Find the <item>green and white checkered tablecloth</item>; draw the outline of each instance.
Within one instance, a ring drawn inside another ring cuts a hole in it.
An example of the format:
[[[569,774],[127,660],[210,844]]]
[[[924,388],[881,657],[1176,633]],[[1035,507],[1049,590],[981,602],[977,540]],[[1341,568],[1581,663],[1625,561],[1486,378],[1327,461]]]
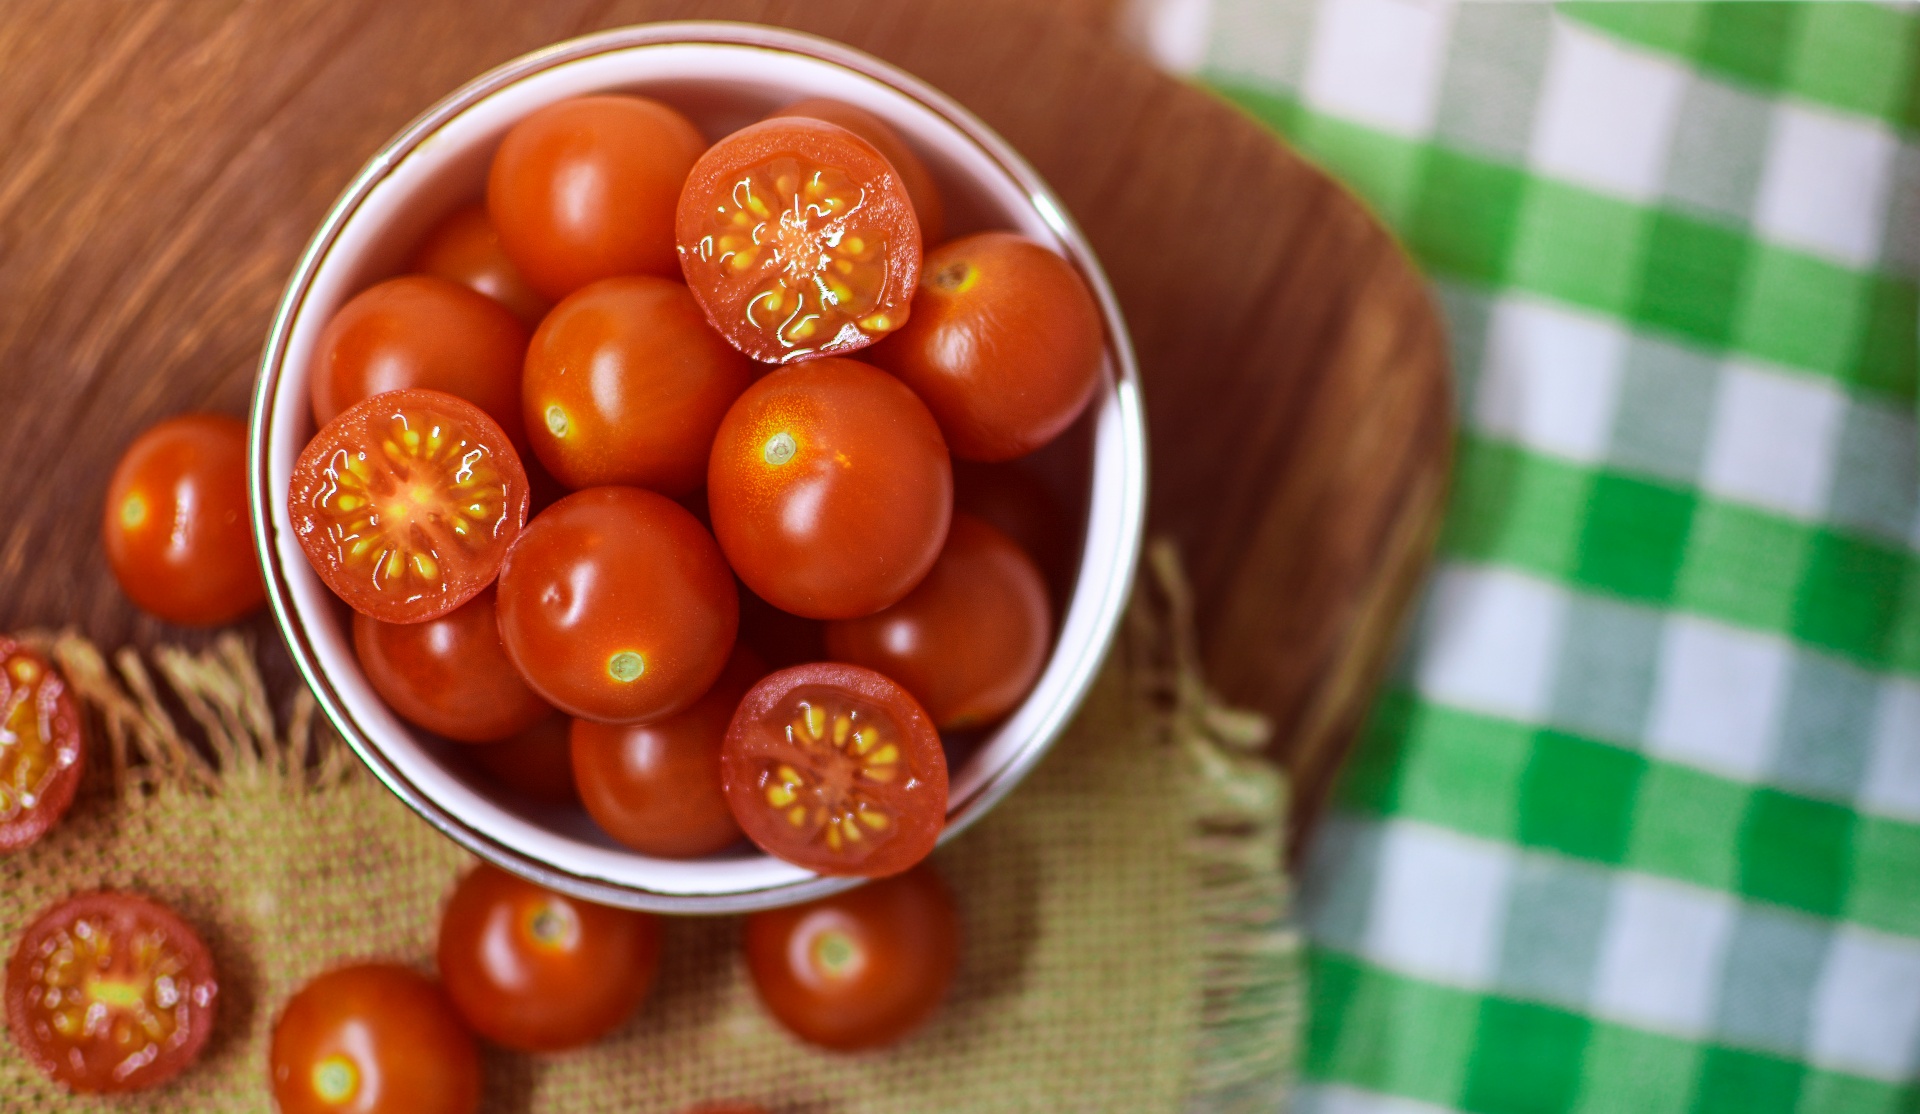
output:
[[[1314,983],[1304,1109],[1329,1114],[1471,1111],[1489,1114],[1871,1114],[1920,1111],[1920,538],[1915,421],[1916,278],[1920,263],[1920,10],[1868,3],[1507,5],[1367,0],[1158,0],[1148,22],[1160,53],[1269,124],[1367,198],[1430,274],[1451,329],[1463,428],[1449,528],[1405,666],[1386,691],[1307,872]]]

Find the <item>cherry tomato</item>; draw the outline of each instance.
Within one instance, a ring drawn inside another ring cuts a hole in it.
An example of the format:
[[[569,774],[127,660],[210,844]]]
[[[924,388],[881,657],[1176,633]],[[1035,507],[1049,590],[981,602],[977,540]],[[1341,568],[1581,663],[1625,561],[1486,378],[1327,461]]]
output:
[[[482,1080],[478,1049],[440,986],[425,976],[399,965],[376,963],[339,968],[313,979],[289,1001],[273,1029],[269,1077],[279,1114],[473,1114],[480,1108]]]
[[[358,612],[389,623],[423,622],[449,613],[491,584],[526,519],[530,491],[526,474],[500,426],[473,404],[435,390],[411,389],[384,393],[350,406],[315,436],[296,461],[288,497],[293,528],[312,566],[326,585]]]
[[[896,603],[927,573],[945,540],[952,506],[951,465],[936,424],[918,399],[897,380],[855,360],[820,359],[774,372],[750,387],[729,410],[715,438],[708,471],[709,505],[717,537],[736,573],[757,594],[780,609],[811,619],[853,618]]]
[[[197,1059],[212,1032],[219,988],[211,955],[197,934],[169,909],[143,897],[125,893],[101,892],[72,897],[45,912],[24,931],[6,969],[6,1013],[13,1042],[42,1072],[76,1093],[120,1093],[153,1088],[175,1077]]]
[[[775,364],[860,349],[906,323],[923,250],[913,206],[900,176],[872,143],[837,125],[806,116],[770,118],[727,136],[701,156],[686,181],[676,213],[676,238],[687,282],[711,322],[735,346],[755,359]]]
[[[551,707],[529,688],[507,656],[496,628],[495,591],[490,587],[450,613],[422,623],[388,624],[357,613],[352,624],[355,650],[366,677],[385,702],[404,719],[430,731],[460,741],[477,743],[501,740],[525,730],[553,713]]]
[[[661,495],[635,488],[599,486],[565,497],[533,520],[514,547],[500,575],[497,621],[508,655],[533,688],[554,705],[575,716],[615,723],[652,722],[689,706],[715,682],[725,665],[737,632],[738,604],[734,583],[716,544],[690,513]]]
[[[570,748],[570,726],[573,721],[562,713],[554,712],[527,729],[505,740],[461,749],[461,755],[479,768],[483,775],[504,791],[521,795],[538,804],[561,807],[579,804],[579,798],[574,779]]]
[[[498,423],[517,447],[525,444],[518,389],[529,338],[527,328],[502,305],[464,286],[432,275],[407,275],[382,282],[358,294],[337,312],[320,335],[310,380],[315,421],[324,426],[349,406],[378,394],[404,388],[425,388],[452,394],[479,407]]]
[[[824,625],[817,620],[807,619],[781,610],[761,599],[750,590],[743,590],[740,595],[741,611],[739,639],[774,669],[827,659],[824,637]]]
[[[190,414],[162,421],[143,432],[125,451],[108,485],[102,533],[110,566],[123,591],[137,606],[167,621],[189,626],[213,626],[228,623],[257,608],[264,601],[265,588],[250,532],[247,480],[247,428],[243,422],[221,414]]]
[[[438,965],[450,998],[474,1031],[494,1043],[525,1051],[554,1051],[590,1044],[623,1023],[649,994],[660,963],[660,929],[657,918],[647,913],[599,906],[544,889],[484,863],[463,878],[448,903],[439,926]]]
[[[943,1000],[959,964],[961,935],[959,915],[950,892],[931,867],[923,865],[908,872],[802,905],[753,913],[746,918],[743,937],[748,968],[761,1001],[780,1022],[801,1038],[829,1048],[852,1051],[894,1043],[926,1020]]]
[[[1041,567],[1057,609],[1070,595],[1077,571],[1080,531],[1075,519],[1045,483],[1018,463],[984,464],[957,460],[954,465],[955,509],[972,514],[1007,534]]]
[[[581,798],[589,814],[616,840],[645,854],[667,858],[696,858],[728,848],[742,837],[721,785],[720,755],[730,721],[741,697],[768,671],[750,650],[737,645],[719,681],[692,706],[655,724],[623,726],[575,720],[571,732],[572,767]]]
[[[936,183],[925,165],[894,129],[871,112],[844,102],[825,98],[812,98],[791,104],[773,113],[772,117],[802,116],[826,121],[847,129],[874,146],[896,170],[911,200],[920,229],[923,245],[930,247],[941,242],[944,234],[944,205]]]
[[[537,291],[554,302],[594,280],[626,274],[678,275],[674,238],[675,208],[683,182],[707,143],[687,117],[655,100],[628,95],[593,95],[555,103],[524,117],[503,139],[490,168],[486,201],[505,252]]]
[[[730,724],[722,756],[722,777],[729,804],[746,835],[769,854],[822,874],[876,877],[905,871],[934,848],[946,819],[948,775],[942,744],[928,715],[905,689],[872,669],[837,663],[815,663],[779,671],[758,682],[741,701]]]
[[[538,325],[552,304],[535,290],[507,257],[485,205],[477,202],[453,212],[431,231],[417,250],[410,269],[443,278],[473,290],[496,301],[513,313],[530,329]]]
[[[521,392],[533,451],[553,476],[572,489],[617,483],[643,487],[679,498],[704,485],[708,452],[716,429],[729,406],[753,380],[753,365],[711,330],[684,284],[649,276],[630,276],[599,280],[569,295],[542,323],[527,354]]]
[[[1005,534],[971,515],[956,513],[945,549],[925,579],[904,600],[872,616],[829,623],[825,635],[830,657],[879,671],[903,686],[918,699],[941,730],[964,730],[997,720],[1009,712],[1025,697],[1045,665],[1051,638],[1051,614],[1045,580],[1036,564]]]
[[[0,852],[15,850],[36,841],[70,809],[86,762],[81,713],[59,673],[40,655],[6,636],[0,636]]]
[[[1077,418],[1098,387],[1104,340],[1100,314],[1088,288],[1070,263],[1034,242],[1007,232],[987,232],[952,241],[929,254],[915,295],[913,320],[873,351],[873,360],[911,385],[935,415],[955,456],[970,460],[1001,461],[1021,456],[1051,441]]]

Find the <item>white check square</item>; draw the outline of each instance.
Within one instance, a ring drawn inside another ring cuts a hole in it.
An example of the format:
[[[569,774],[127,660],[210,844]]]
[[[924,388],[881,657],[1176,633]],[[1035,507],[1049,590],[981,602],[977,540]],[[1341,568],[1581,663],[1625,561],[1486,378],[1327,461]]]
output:
[[[1862,268],[1875,263],[1879,256],[1898,145],[1886,128],[1866,120],[1811,106],[1783,103],[1778,105],[1754,214],[1755,227],[1766,238]]]
[[[1321,5],[1302,89],[1304,99],[1312,108],[1408,137],[1423,138],[1432,133],[1453,6],[1450,0],[1336,0]]]
[[[1891,1081],[1909,1081],[1920,1062],[1920,940],[1884,935],[1843,924],[1837,931],[1812,1004],[1809,1054],[1819,1066]]]
[[[1687,1037],[1699,1038],[1710,1032],[1725,949],[1734,923],[1737,908],[1727,895],[1660,879],[1624,873],[1616,881],[1591,999],[1596,1012],[1611,1019]]]
[[[1375,888],[1362,948],[1365,958],[1404,973],[1462,987],[1486,987],[1496,967],[1514,849],[1421,824],[1394,822],[1387,826],[1381,847]]]
[[[1608,446],[1627,342],[1626,334],[1614,320],[1530,299],[1508,298],[1496,303],[1489,326],[1486,353],[1474,400],[1474,419],[1484,432],[1508,438],[1528,447],[1586,464],[1602,462]]]
[[[1669,617],[1663,631],[1647,739],[1648,753],[1751,783],[1769,769],[1776,731],[1775,723],[1785,689],[1791,651],[1784,640],[1685,615]]]
[[[1454,1114],[1451,1109],[1419,1101],[1337,1084],[1306,1085],[1298,1089],[1292,1108],[1300,1114]]]
[[[1541,722],[1548,706],[1567,601],[1565,592],[1549,583],[1504,569],[1455,565],[1444,568],[1434,579],[1427,602],[1424,628],[1414,657],[1414,685],[1423,695],[1441,702],[1530,722]]]
[[[1624,45],[1556,14],[1544,85],[1536,111],[1529,162],[1539,171],[1598,191],[1647,202],[1661,196],[1670,148],[1687,79],[1686,71],[1669,59]]]
[[[1723,370],[1704,463],[1703,486],[1713,494],[1805,519],[1819,517],[1824,508],[1832,479],[1836,442],[1845,414],[1846,398],[1827,381],[1732,363]]]

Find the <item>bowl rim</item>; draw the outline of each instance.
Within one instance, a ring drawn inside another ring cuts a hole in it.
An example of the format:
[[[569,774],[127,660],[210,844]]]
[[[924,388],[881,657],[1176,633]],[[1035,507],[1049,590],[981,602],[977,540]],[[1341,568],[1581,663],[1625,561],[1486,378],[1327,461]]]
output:
[[[1015,183],[1086,280],[1100,309],[1112,373],[1122,473],[1118,478],[1120,554],[1112,575],[1097,587],[1092,637],[1079,645],[1065,698],[1025,744],[965,800],[951,801],[941,846],[980,819],[1020,783],[1062,734],[1087,697],[1116,637],[1141,556],[1146,496],[1146,440],[1136,361],[1120,307],[1092,248],[1045,181],[1006,141],[959,103],[915,76],[847,44],[810,34],[761,24],[719,21],[670,21],[617,28],[572,38],[519,56],[459,86],[406,125],[364,164],[333,203],[301,254],[276,306],[256,376],[249,412],[248,458],[251,535],[266,583],[271,614],[297,669],[333,728],[388,791],[437,830],[487,862],[554,890],[600,904],[681,914],[735,913],[789,905],[853,888],[866,878],[821,876],[749,890],[704,894],[671,894],[574,874],[470,827],[407,777],[360,728],[331,684],[300,620],[277,551],[269,503],[272,409],[295,322],[317,275],[346,224],[376,187],[412,152],[468,108],[518,81],[569,62],[639,47],[687,44],[744,47],[794,54],[843,68],[886,86],[931,112],[957,131]],[[1068,648],[1057,640],[1049,659]]]

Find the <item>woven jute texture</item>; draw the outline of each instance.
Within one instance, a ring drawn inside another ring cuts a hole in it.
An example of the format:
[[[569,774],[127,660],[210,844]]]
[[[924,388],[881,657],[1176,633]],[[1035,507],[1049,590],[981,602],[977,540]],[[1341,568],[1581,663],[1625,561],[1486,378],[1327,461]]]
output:
[[[1282,783],[1258,758],[1259,724],[1212,705],[1192,675],[1177,581],[1154,608],[1137,605],[1127,633],[1072,728],[1016,794],[935,858],[965,910],[966,954],[951,998],[931,1025],[892,1050],[851,1056],[819,1052],[792,1039],[760,1009],[739,956],[737,918],[687,918],[668,923],[662,975],[653,997],[611,1039],[576,1053],[536,1058],[489,1051],[487,1111],[675,1111],[704,1100],[749,1099],[778,1112],[1275,1110],[1283,1100],[1298,1029],[1298,938],[1287,925],[1279,849]],[[9,1043],[0,1054],[0,1111],[269,1111],[265,1053],[276,1012],[306,979],[344,960],[379,957],[429,970],[440,903],[472,859],[401,806],[312,721],[310,700],[298,701],[285,727],[275,725],[246,648],[232,638],[200,658],[165,650],[146,661],[125,651],[111,663],[71,636],[53,643],[55,657],[96,714],[93,787],[44,842],[1,862],[0,934],[9,950],[29,916],[73,892],[108,886],[157,896],[199,928],[214,951],[222,982],[219,1023],[203,1062],[166,1089],[112,1101],[75,1099],[43,1080]],[[187,746],[166,707],[184,708],[202,745]]]

